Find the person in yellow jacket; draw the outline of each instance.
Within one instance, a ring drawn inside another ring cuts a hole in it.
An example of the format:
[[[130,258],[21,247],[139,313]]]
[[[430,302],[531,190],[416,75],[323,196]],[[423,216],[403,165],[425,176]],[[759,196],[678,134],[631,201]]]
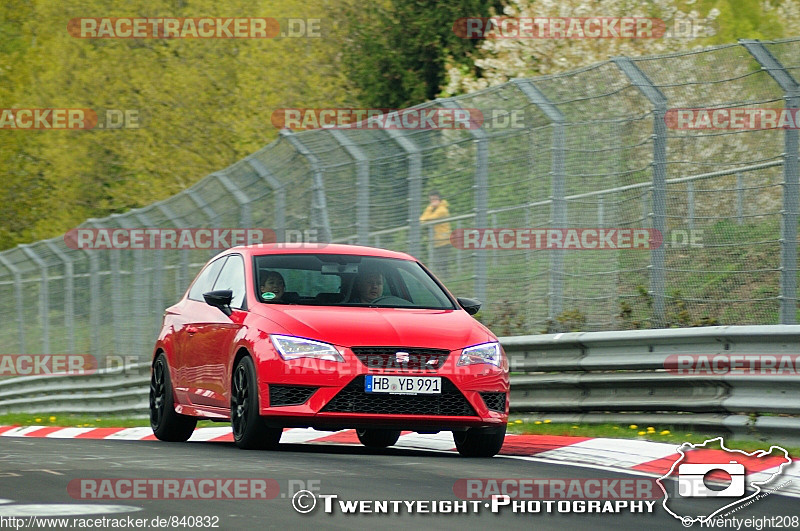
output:
[[[432,267],[444,274],[449,274],[449,262],[451,261],[452,249],[450,242],[450,238],[451,230],[449,221],[433,225],[433,248]],[[429,192],[429,203],[419,219],[422,222],[449,217],[448,201],[442,199],[440,194],[436,190]]]

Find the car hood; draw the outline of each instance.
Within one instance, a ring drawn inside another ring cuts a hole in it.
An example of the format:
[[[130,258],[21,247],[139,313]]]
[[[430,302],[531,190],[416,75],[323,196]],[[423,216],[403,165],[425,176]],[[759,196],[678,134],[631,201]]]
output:
[[[481,343],[496,340],[486,328],[462,310],[432,310],[428,309],[319,307],[286,305],[282,306],[260,305],[256,312],[283,328],[281,333],[314,339],[342,346],[389,346],[422,347],[454,350]]]

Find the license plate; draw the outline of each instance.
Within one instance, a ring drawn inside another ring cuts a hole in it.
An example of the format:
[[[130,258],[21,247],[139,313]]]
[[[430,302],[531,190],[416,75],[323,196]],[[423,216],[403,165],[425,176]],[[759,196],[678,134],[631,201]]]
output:
[[[365,393],[413,394],[441,394],[441,377],[433,377],[398,376],[367,375],[365,379]]]

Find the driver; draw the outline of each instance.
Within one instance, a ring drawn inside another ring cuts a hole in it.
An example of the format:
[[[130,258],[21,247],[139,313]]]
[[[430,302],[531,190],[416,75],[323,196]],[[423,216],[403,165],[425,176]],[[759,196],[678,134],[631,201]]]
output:
[[[378,270],[367,270],[359,274],[355,281],[356,295],[356,302],[365,303],[370,303],[381,296],[383,292],[383,285],[384,283],[383,276]]]

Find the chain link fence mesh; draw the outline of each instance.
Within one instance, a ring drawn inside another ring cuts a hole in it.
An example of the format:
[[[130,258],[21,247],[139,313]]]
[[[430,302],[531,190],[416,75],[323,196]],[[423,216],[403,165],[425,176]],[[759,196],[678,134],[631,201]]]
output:
[[[797,129],[687,130],[657,128],[662,116],[652,94],[665,98],[667,108],[787,107],[798,98],[796,79],[800,76],[800,38],[753,45],[777,62],[765,65],[743,42],[700,51],[630,59],[624,69],[619,58],[558,75],[515,81],[456,98],[425,103],[414,109],[477,108],[485,118],[480,129],[399,130],[354,129],[283,132],[274,143],[171,198],[124,214],[86,221],[81,228],[272,228],[280,241],[310,229],[323,241],[371,245],[410,253],[431,266],[455,295],[477,297],[485,302],[478,317],[500,335],[583,330],[609,330],[674,326],[768,324],[796,322],[796,233],[786,229],[797,224]],[[164,309],[178,300],[202,266],[217,250],[74,250],[61,237],[8,249],[0,257],[0,339],[8,353],[85,353],[148,358]],[[641,228],[664,227],[662,255],[644,250],[454,249],[441,254],[432,237],[435,223],[419,223],[429,191],[436,189],[449,204],[450,228]],[[655,194],[657,168],[665,170],[664,195]],[[775,63],[795,84],[787,88],[776,80]]]

